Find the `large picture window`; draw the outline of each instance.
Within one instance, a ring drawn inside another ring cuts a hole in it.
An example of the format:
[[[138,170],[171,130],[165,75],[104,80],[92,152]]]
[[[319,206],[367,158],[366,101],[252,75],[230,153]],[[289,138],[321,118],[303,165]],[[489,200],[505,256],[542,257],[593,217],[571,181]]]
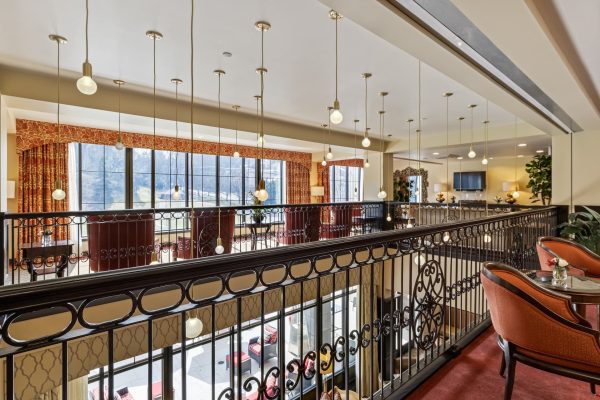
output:
[[[329,173],[330,183],[330,191],[331,201],[334,202],[361,201],[362,195],[362,168],[358,167],[342,166],[334,165],[330,167]]]
[[[79,206],[81,210],[135,209],[166,208],[181,208],[191,206],[192,198],[194,207],[235,206],[253,204],[249,193],[255,191],[258,184],[258,171],[261,166],[260,160],[249,158],[239,158],[201,154],[194,154],[192,159],[189,153],[138,148],[118,150],[112,146],[78,143],[74,144],[76,153],[76,169],[70,172],[76,175],[79,197]],[[265,204],[281,204],[285,201],[284,190],[285,163],[280,160],[262,160],[262,173],[270,196]],[[172,198],[176,181],[180,189],[180,199]]]

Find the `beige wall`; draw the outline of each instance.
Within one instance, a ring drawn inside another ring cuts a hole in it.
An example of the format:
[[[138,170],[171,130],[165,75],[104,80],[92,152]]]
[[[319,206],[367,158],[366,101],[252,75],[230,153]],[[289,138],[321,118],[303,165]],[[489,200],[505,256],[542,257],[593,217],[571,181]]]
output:
[[[573,134],[573,205],[600,205],[600,174],[598,166],[598,151],[600,147],[600,131],[584,131]],[[561,135],[552,136],[553,152],[553,204],[570,205],[571,177],[570,135]]]
[[[446,164],[443,160],[441,165],[425,163],[421,163],[421,167],[428,171],[428,202],[435,202],[434,184],[449,182],[449,187],[452,188],[453,182],[453,173],[461,170],[461,163],[462,165],[462,171],[482,171],[486,169],[481,163],[481,159],[476,160],[463,160],[462,163],[456,160],[450,160],[448,167],[448,175],[449,179],[446,178]],[[494,197],[502,193],[502,181],[514,181],[514,158],[510,157],[508,158],[495,158],[489,162],[487,172],[487,181],[488,185],[487,198],[488,202],[494,202]],[[530,195],[530,191],[526,187],[528,180],[528,176],[525,170],[525,165],[531,158],[524,157],[517,159],[517,179],[520,191],[520,196],[516,204],[531,204]],[[477,200],[486,198],[485,193],[478,194],[473,192],[454,193],[458,199],[468,200]],[[394,170],[402,170],[408,166],[408,161],[395,159],[394,162]],[[411,166],[417,169],[417,163],[412,161]]]
[[[17,186],[19,184],[18,179],[19,169],[18,162],[18,158],[16,152],[16,136],[13,132],[13,134],[8,134],[7,139],[7,180],[11,180],[15,181]],[[17,212],[18,210],[17,196],[18,186],[15,189],[15,199],[7,199],[7,212]]]

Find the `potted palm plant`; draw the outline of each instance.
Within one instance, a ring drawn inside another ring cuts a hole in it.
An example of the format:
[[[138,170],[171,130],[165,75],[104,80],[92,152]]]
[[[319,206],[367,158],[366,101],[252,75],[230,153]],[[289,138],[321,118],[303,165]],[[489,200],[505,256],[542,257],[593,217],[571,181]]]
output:
[[[552,192],[552,163],[551,156],[542,154],[538,154],[528,163],[526,165],[525,169],[529,176],[529,181],[526,187],[531,189],[532,196],[529,198],[536,202],[541,201],[544,206],[550,204]]]
[[[568,218],[568,222],[559,225],[560,233],[561,236],[572,240],[584,246],[595,253],[600,255],[600,214],[593,210],[584,206],[585,211],[571,213]]]

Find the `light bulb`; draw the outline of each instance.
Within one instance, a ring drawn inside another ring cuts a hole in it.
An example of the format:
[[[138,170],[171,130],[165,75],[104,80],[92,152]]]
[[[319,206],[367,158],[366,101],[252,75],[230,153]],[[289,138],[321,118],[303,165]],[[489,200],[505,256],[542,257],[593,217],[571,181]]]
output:
[[[331,149],[329,149],[328,153],[326,155],[326,159],[329,160],[333,159],[333,155],[331,151]]]
[[[415,226],[413,224],[409,222],[406,226],[406,228],[412,228]]]
[[[223,254],[224,250],[224,248],[222,244],[222,241],[220,237],[218,237],[216,242],[215,253],[218,254]]]
[[[384,188],[380,188],[380,190],[377,195],[378,198],[381,199],[385,199],[387,196],[387,194],[385,190],[382,189]]]
[[[367,168],[371,167],[370,166],[370,162],[369,164],[368,158],[364,163],[364,167]]]
[[[491,235],[487,234],[485,234],[483,238],[483,239],[485,243],[489,243],[493,240],[492,239]]]
[[[91,95],[95,94],[97,90],[97,86],[96,82],[92,79],[91,74],[91,64],[87,63],[84,63],[84,75],[78,79],[76,85],[78,90],[83,94],[87,95]],[[90,69],[88,75],[88,71],[86,69],[86,64],[88,64]]]
[[[517,190],[516,190],[512,193],[512,197],[515,199],[518,199],[520,195],[519,191]]]
[[[175,185],[174,191],[172,195],[172,199],[175,200],[179,200],[181,196],[181,193],[178,185]]]
[[[390,214],[388,214],[386,218],[386,221],[389,222],[393,219],[392,218]]]
[[[442,239],[444,243],[445,242],[448,242],[450,239],[450,234],[447,232],[445,232]]]
[[[483,165],[487,165],[488,164],[488,160],[487,158],[483,158],[481,162]]]
[[[234,159],[235,158],[239,158],[240,156],[239,152],[237,151],[236,150],[233,154]]]
[[[368,148],[370,146],[371,142],[369,138],[367,137],[369,136],[365,136],[362,141],[362,143],[361,141],[363,147]]]
[[[421,265],[425,264],[426,260],[424,256],[422,255],[417,255],[419,256],[415,256],[413,260],[414,262],[417,266],[421,266]]]
[[[471,148],[468,154],[468,157],[472,159],[476,157],[476,152]]]
[[[327,161],[325,159],[325,157],[321,163],[322,166],[326,166],[327,165]]]
[[[120,138],[119,138],[115,144],[115,148],[118,150],[123,150],[125,147],[123,143]]]
[[[203,328],[203,324],[201,320],[199,318],[195,317],[191,317],[186,320],[186,338],[191,339],[193,339],[201,335]]]
[[[260,201],[263,202],[267,201],[269,197],[268,192],[264,189],[260,189],[257,196]]]
[[[65,191],[60,187],[57,187],[52,193],[52,198],[57,201],[60,201],[65,199],[66,195]]]
[[[264,139],[263,135],[259,135],[257,142],[258,142],[258,145],[263,145],[264,143]]]
[[[333,124],[340,124],[343,120],[343,115],[339,109],[335,109],[331,112],[330,117],[330,122]]]

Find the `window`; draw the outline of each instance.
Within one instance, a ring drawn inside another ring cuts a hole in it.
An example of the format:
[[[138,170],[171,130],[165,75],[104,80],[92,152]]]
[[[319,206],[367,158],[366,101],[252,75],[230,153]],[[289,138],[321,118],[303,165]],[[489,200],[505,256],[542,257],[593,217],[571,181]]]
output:
[[[362,176],[362,168],[358,167],[355,167],[332,165],[329,170],[330,178],[330,198],[332,202],[360,201],[362,188],[361,182]]]
[[[152,150],[148,149],[134,148],[132,150],[133,163],[132,192],[132,208],[136,208],[147,209],[152,207]]]
[[[78,183],[80,187],[80,206],[81,210],[98,210],[121,209],[125,208],[125,152],[117,150],[112,146],[89,144],[79,144],[78,149],[78,161],[77,165],[79,168]]]
[[[254,192],[257,186],[258,159],[201,154],[190,155],[184,152],[132,148],[117,150],[114,146],[74,143],[76,169],[72,172],[78,188],[80,210],[87,210],[173,208],[190,207],[192,198],[194,207],[235,206],[251,204],[250,192]],[[285,168],[284,162],[279,160],[262,160],[262,173],[270,196],[265,204],[282,204],[285,200],[284,184]],[[173,199],[173,193],[176,182],[180,189],[180,199]]]
[[[155,151],[155,208],[178,208],[186,206],[186,196],[185,192],[186,186],[186,153],[167,151]],[[180,196],[179,200],[173,198],[173,194],[176,182],[180,188]]]
[[[412,202],[421,202],[421,176],[410,176],[409,179],[410,196],[409,201]]]
[[[243,181],[242,168],[243,162],[246,161],[253,163],[252,159],[247,160],[226,156],[219,156],[219,197],[221,206],[235,206],[242,205],[244,201],[242,179]]]
[[[284,165],[283,161],[277,160],[262,160],[262,176],[265,182],[265,188],[269,194],[269,198],[264,205],[282,204],[284,199],[283,192],[283,175]]]

